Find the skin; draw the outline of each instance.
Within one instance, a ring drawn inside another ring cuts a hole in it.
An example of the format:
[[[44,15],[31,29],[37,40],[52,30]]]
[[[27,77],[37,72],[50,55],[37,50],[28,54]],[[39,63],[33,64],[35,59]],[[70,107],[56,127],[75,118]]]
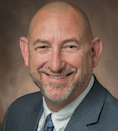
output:
[[[20,42],[20,46],[21,50],[26,66],[29,67],[30,73],[33,80],[39,87],[41,91],[44,96],[48,108],[54,112],[58,111],[77,98],[87,87],[90,81],[94,67],[96,67],[102,51],[102,43],[98,37],[93,38],[89,24],[87,19],[83,12],[78,8],[74,6],[64,2],[56,1],[58,2],[53,2],[48,4],[39,10],[32,20],[30,25],[28,34],[28,38],[21,37]],[[61,7],[61,12],[60,10]]]

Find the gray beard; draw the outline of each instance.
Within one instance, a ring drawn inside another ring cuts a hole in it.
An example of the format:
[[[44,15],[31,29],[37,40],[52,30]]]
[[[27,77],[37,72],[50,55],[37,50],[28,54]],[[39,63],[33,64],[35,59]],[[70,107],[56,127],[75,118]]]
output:
[[[34,73],[30,74],[32,79],[34,82],[39,88],[44,96],[48,98],[50,100],[54,102],[60,102],[65,100],[71,95],[74,90],[83,86],[86,81],[90,78],[92,74],[91,73],[83,72],[82,72],[80,76],[76,82],[74,82],[72,81],[68,88],[68,90],[64,95],[60,97],[54,98],[51,97],[46,90],[46,88],[44,87],[49,86],[43,83],[45,82],[40,79],[41,80],[37,80],[35,76],[34,77]],[[56,84],[50,83],[50,86],[53,86],[53,88],[63,88],[67,85],[65,84]]]

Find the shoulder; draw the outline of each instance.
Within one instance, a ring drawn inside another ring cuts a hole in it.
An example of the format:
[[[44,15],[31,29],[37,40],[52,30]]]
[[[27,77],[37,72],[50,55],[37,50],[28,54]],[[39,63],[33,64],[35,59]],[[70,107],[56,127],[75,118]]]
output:
[[[106,98],[105,105],[108,106],[109,106],[110,110],[112,109],[116,109],[118,112],[118,99],[117,99],[107,90]]]
[[[23,104],[24,103],[28,103],[26,102],[33,103],[31,102],[35,103],[33,102],[37,103],[36,102],[41,100],[42,99],[42,95],[40,91],[38,92],[36,92],[28,94],[25,95],[20,97],[13,102],[13,104],[19,103],[19,102]]]
[[[35,93],[28,94],[19,98],[12,103],[8,109],[5,116],[3,126],[3,130],[1,131],[8,131],[12,129],[14,126],[14,128],[17,127],[20,129],[22,129],[23,125],[24,122],[28,114],[30,114],[34,112],[36,107],[37,108],[40,110],[42,105],[42,96],[41,92],[37,92]]]
[[[106,125],[111,129],[111,127],[115,127],[112,129],[118,129],[118,99],[117,99],[105,88],[101,86],[103,92],[104,90],[105,94],[104,92],[105,96],[105,102],[104,100],[102,111],[101,109],[100,122],[101,120],[103,124]],[[99,97],[101,97],[101,94],[99,94]]]
[[[101,97],[101,92],[103,95],[104,97],[105,95],[106,102],[110,103],[115,104],[116,107],[118,107],[118,99],[115,98],[107,89],[108,88],[103,87],[99,82],[95,76],[94,77],[94,83],[93,88],[94,86],[94,93],[96,90],[97,94],[100,94],[97,96]]]
[[[103,123],[104,127],[106,127],[108,131],[109,129],[110,131],[113,130],[117,130],[118,128],[118,100],[114,97],[112,95],[109,91],[106,90],[107,94],[106,95],[106,99],[104,103],[104,105],[102,109],[99,121],[102,123]]]
[[[23,117],[30,113],[34,111],[36,106],[38,105],[40,109],[40,107],[42,102],[42,96],[41,92],[36,92],[34,93],[28,94],[21,97],[17,99],[12,103],[8,109],[6,114],[5,117],[10,117],[8,118],[13,117],[17,117],[15,116],[19,117],[17,116],[21,117],[21,116]]]
[[[102,105],[97,107],[101,107],[101,115],[106,118],[106,116],[110,117],[116,115],[118,119],[118,99],[117,99],[105,88],[98,82],[96,78],[95,77],[95,82],[93,88],[91,92],[92,96],[91,98],[94,98],[94,103],[95,105],[95,101],[97,105],[95,106],[100,105]]]
[[[104,87],[98,82],[96,78],[95,79],[95,86],[98,88],[95,90],[99,92],[97,92],[100,98],[102,93],[102,98],[104,95],[105,99],[105,105],[108,105],[114,108],[118,109],[118,99],[117,99]]]
[[[34,93],[28,94],[19,98],[12,103],[8,109],[5,116],[3,126],[3,131],[8,131],[12,129],[14,126],[14,128],[17,127],[17,130],[22,129],[24,123],[27,116],[28,115],[34,112],[36,112],[34,111],[38,108],[40,111],[42,104],[42,96],[41,92],[38,92]]]
[[[21,97],[15,100],[10,106],[8,110],[10,110],[14,111],[15,110],[16,112],[16,108],[18,110],[32,110],[36,104],[40,102],[41,100],[42,102],[42,96],[41,92],[36,92],[34,93],[28,94]]]
[[[91,99],[94,99],[91,101],[94,101],[92,105],[92,102],[90,103],[92,108],[91,107],[92,113],[93,114],[94,112],[93,118],[94,116],[94,114],[96,119],[97,118],[95,123],[94,124],[90,124],[89,127],[90,128],[93,130],[104,130],[102,129],[109,131],[113,131],[118,129],[118,100],[105,88],[98,82],[96,78],[95,77],[95,82],[93,87],[90,93]],[[95,115],[95,109],[97,112]]]

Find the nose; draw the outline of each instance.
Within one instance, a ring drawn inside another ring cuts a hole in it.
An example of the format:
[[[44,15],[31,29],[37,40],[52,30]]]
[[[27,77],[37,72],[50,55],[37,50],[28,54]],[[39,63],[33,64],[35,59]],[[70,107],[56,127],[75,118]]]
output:
[[[49,62],[49,66],[53,72],[56,72],[54,73],[58,72],[64,68],[66,64],[67,63],[63,60],[61,51],[58,49],[56,49],[52,51],[51,57]]]

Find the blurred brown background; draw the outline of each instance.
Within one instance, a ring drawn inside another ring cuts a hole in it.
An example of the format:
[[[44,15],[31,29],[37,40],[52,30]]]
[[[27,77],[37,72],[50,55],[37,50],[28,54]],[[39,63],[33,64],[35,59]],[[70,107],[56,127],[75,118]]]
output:
[[[25,94],[39,90],[34,84],[30,78],[28,69],[24,66],[23,59],[20,52],[19,43],[19,37],[27,35],[28,26],[31,19],[35,12],[43,5],[52,0],[0,0],[0,131],[1,129],[4,115],[9,105],[17,98]],[[99,36],[103,42],[104,49],[100,60],[99,65],[94,71],[94,73],[98,79],[102,84],[104,86],[118,99],[118,73],[117,69],[118,65],[117,59],[118,59],[118,22],[118,0],[98,0],[100,1],[94,0],[64,0],[76,4],[82,8],[88,16],[91,24],[94,36]]]

